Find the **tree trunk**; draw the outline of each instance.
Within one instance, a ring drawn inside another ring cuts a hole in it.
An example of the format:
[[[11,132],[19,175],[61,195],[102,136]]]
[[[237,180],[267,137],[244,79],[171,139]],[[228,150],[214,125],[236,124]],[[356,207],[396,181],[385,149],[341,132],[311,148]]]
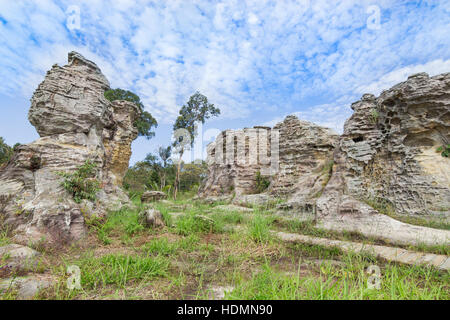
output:
[[[184,152],[184,151],[183,147],[180,152],[180,156],[179,161],[177,167],[176,177],[175,181],[174,192],[174,200],[176,200],[178,188],[179,188],[179,182],[181,166],[182,157]]]

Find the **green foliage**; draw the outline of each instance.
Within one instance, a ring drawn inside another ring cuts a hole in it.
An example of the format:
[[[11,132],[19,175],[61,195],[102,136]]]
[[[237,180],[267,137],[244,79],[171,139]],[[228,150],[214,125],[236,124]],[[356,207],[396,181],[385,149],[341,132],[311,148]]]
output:
[[[0,165],[9,161],[12,156],[13,152],[13,148],[7,145],[2,137],[0,137]]]
[[[214,107],[214,104],[209,104],[207,97],[203,95],[197,91],[194,95],[192,95],[187,103],[187,105],[183,105],[179,112],[179,115],[173,127],[173,130],[184,129],[188,131],[190,135],[190,146],[193,146],[195,137],[197,133],[196,130],[196,125],[198,122],[205,123],[206,119],[208,119],[211,117],[220,115],[220,109]],[[174,142],[174,147],[179,147],[180,145],[184,147],[188,147],[185,142],[182,141],[182,136],[179,140]]]
[[[268,178],[261,175],[260,171],[257,171],[255,177],[255,189],[256,193],[260,193],[264,192],[268,188],[270,184],[270,180]]]
[[[378,120],[379,116],[379,114],[378,110],[374,108],[374,109],[371,110],[370,119],[371,123],[376,124]]]
[[[116,100],[125,100],[134,103],[140,109],[141,113],[140,117],[135,121],[134,126],[137,128],[139,136],[143,136],[148,139],[152,138],[155,134],[152,130],[153,127],[157,128],[157,122],[155,118],[148,112],[144,110],[144,106],[140,99],[137,95],[130,91],[117,88],[118,89],[114,89],[108,90],[104,93],[105,98],[112,102]]]
[[[234,299],[251,300],[255,299],[272,300],[356,300],[394,300],[403,299],[408,300],[449,299],[448,287],[445,283],[445,275],[440,275],[438,270],[414,266],[401,266],[388,264],[381,269],[380,290],[368,288],[368,281],[369,275],[366,271],[372,260],[362,256],[352,254],[343,257],[343,266],[336,267],[329,263],[323,263],[319,269],[319,276],[301,274],[299,261],[298,270],[292,275],[287,275],[276,270],[267,262],[263,267],[261,272],[252,275],[251,279],[247,281],[241,278],[235,290],[226,295],[226,299]]]
[[[437,148],[436,151],[436,152],[440,152],[442,156],[443,157],[447,157],[447,159],[450,155],[450,144],[448,144],[446,145],[444,147],[444,145]]]
[[[97,164],[96,164],[90,160],[86,160],[86,162],[78,168],[75,172],[71,173],[67,172],[58,172],[58,176],[59,175],[64,178],[62,185],[66,191],[67,191],[72,195],[75,202],[80,204],[83,199],[86,199],[92,201],[96,201],[96,194],[100,189],[100,182],[96,178],[96,172]]]
[[[198,162],[183,164],[181,169],[180,176],[180,190],[191,190],[195,186],[199,186],[204,178],[206,177],[207,171],[207,165],[205,161],[200,161],[202,162]]]
[[[194,211],[192,211],[184,215],[183,215],[176,220],[176,232],[181,235],[188,235],[198,233],[219,233],[223,231],[223,225],[222,221],[218,220],[212,219],[203,215],[200,215]]]

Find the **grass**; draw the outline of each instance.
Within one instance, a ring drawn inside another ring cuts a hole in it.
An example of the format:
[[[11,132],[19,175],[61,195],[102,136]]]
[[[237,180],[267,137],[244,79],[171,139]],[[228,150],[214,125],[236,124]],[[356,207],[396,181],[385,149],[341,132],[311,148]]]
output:
[[[4,231],[0,231],[0,246],[2,246],[10,244],[11,242],[8,232],[8,230],[2,230]]]
[[[144,256],[117,254],[110,254],[100,257],[96,257],[92,254],[89,254],[77,261],[71,262],[67,265],[76,265],[80,267],[81,271],[81,286],[86,288],[95,289],[99,287],[104,287],[108,285],[114,285],[117,287],[125,287],[129,281],[145,280],[149,280],[154,277],[162,276],[166,276],[170,264],[168,260],[161,256],[151,257],[153,256]]]
[[[240,281],[235,290],[227,295],[226,299],[262,300],[276,300],[280,299],[291,300],[307,299],[314,300],[382,300],[437,299],[448,300],[450,297],[449,284],[444,282],[441,274],[436,270],[428,268],[414,267],[407,267],[387,264],[382,270],[380,278],[380,289],[372,288],[368,286],[369,275],[366,271],[369,265],[367,261],[358,256],[349,256],[344,260],[345,267],[337,268],[328,263],[321,266],[319,276],[309,275],[302,275],[300,265],[299,265],[296,273],[288,275],[278,272],[268,264],[264,265],[261,272],[255,274],[247,281]]]
[[[143,207],[137,196],[133,201],[138,208],[114,211],[106,218],[93,217],[87,220],[91,231],[87,239],[80,244],[60,250],[42,250],[42,262],[40,267],[26,272],[51,274],[56,280],[54,286],[39,293],[38,299],[200,299],[209,297],[208,291],[211,286],[231,286],[235,289],[225,295],[227,299],[449,299],[449,273],[430,268],[391,264],[366,254],[347,254],[336,248],[313,245],[285,243],[274,237],[270,230],[281,229],[321,237],[363,241],[370,241],[357,234],[332,232],[315,228],[313,223],[285,220],[273,215],[272,208],[256,207],[251,213],[215,207],[219,204],[208,204],[181,197],[176,201],[166,201],[153,204],[163,215],[168,227],[159,229],[141,228],[137,215]],[[81,270],[81,290],[68,290],[65,284],[69,276],[66,272],[69,265],[78,265]],[[367,288],[367,269],[371,264],[381,267],[381,287],[379,290]],[[17,295],[12,289],[0,294],[0,299],[16,299]],[[9,234],[0,233],[0,243],[10,243]],[[181,215],[172,219],[170,212],[178,211]],[[447,252],[444,247],[437,247],[432,250]],[[233,232],[226,232],[231,225]]]

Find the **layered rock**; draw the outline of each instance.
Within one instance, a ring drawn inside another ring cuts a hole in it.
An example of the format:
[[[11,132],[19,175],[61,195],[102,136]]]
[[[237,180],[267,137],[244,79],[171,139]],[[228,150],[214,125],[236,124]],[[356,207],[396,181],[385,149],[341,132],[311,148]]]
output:
[[[327,229],[357,231],[369,236],[375,236],[398,242],[411,243],[447,243],[450,238],[450,232],[405,224],[381,214],[369,205],[370,204],[379,210],[394,210],[397,214],[441,217],[446,220],[450,215],[450,160],[436,151],[438,147],[449,144],[450,138],[450,73],[429,78],[424,72],[410,77],[405,81],[384,92],[377,98],[368,94],[363,96],[361,100],[352,104],[353,114],[346,122],[334,159],[333,174],[322,195],[317,202],[317,217],[320,224]]]
[[[257,171],[264,177],[270,177],[271,173],[270,160],[271,138],[271,129],[268,127],[255,127],[238,130],[227,130],[218,135],[215,141],[211,143],[207,146],[207,153],[208,175],[199,192],[199,197],[206,197],[228,195],[233,194],[237,196],[248,194],[255,193],[256,177]]]
[[[0,217],[3,222],[14,227],[18,238],[25,240],[64,240],[69,241],[80,238],[85,234],[84,215],[94,210],[99,214],[105,213],[108,208],[113,208],[129,200],[119,187],[128,164],[131,151],[131,141],[137,137],[137,131],[132,125],[141,112],[134,104],[122,101],[109,102],[104,96],[104,92],[109,89],[109,82],[94,63],[86,59],[77,53],[71,52],[68,56],[68,64],[62,67],[55,65],[47,73],[44,80],[33,94],[29,116],[30,121],[38,131],[40,138],[31,144],[20,146],[10,162],[0,173]],[[61,185],[62,178],[56,173],[73,171],[86,162],[87,159],[97,164],[97,177],[102,186],[96,203],[77,204]]]
[[[255,127],[251,129],[235,130],[226,130],[212,143],[207,147],[208,155],[207,160],[209,171],[207,180],[200,192],[200,196],[207,197],[233,193],[235,202],[242,203],[259,204],[269,201],[274,197],[286,197],[293,196],[287,207],[292,208],[298,204],[302,206],[311,198],[315,197],[322,189],[328,178],[329,172],[328,168],[332,159],[333,150],[339,136],[327,128],[322,127],[306,121],[301,121],[295,116],[288,116],[285,120],[279,123],[272,129],[268,127]],[[257,173],[271,181],[265,195],[256,195]]]

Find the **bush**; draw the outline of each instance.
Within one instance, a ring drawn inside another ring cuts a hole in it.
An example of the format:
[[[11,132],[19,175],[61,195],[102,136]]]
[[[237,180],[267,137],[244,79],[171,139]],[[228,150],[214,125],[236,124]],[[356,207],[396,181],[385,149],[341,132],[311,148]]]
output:
[[[67,191],[72,195],[75,202],[80,204],[83,199],[86,199],[92,201],[96,201],[96,194],[100,189],[100,182],[96,178],[96,170],[97,165],[90,160],[86,160],[86,162],[81,166],[73,173],[61,172],[57,174],[64,178],[62,185],[66,191]]]
[[[265,191],[269,186],[270,185],[270,181],[268,178],[261,175],[260,171],[257,171],[256,174],[256,184],[255,188],[257,193],[261,193]]]

